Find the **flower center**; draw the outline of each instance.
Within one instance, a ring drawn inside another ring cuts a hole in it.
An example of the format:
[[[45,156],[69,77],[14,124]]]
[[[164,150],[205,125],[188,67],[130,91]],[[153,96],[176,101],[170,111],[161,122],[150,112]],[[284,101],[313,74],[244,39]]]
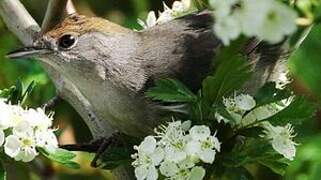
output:
[[[34,142],[30,139],[23,139],[22,142],[24,146],[31,146],[33,143]]]

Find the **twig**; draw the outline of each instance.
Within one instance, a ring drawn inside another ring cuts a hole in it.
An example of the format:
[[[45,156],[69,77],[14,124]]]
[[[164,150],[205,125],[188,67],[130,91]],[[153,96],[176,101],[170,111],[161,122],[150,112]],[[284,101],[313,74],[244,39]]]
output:
[[[66,9],[67,3],[68,0],[50,0],[48,4],[47,10],[46,13],[44,20],[42,24],[41,33],[42,34],[53,28],[55,26],[61,21],[64,15],[64,9]]]

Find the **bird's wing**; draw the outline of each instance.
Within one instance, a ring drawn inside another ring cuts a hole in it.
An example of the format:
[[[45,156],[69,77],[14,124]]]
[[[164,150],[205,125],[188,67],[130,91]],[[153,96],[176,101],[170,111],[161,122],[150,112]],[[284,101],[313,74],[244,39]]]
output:
[[[140,46],[139,58],[141,58],[143,67],[147,75],[148,79],[145,87],[147,88],[153,85],[154,80],[160,78],[174,78],[183,82],[193,90],[197,90],[200,87],[202,79],[207,75],[214,55],[215,49],[221,45],[221,43],[215,36],[212,30],[213,28],[213,19],[210,12],[204,11],[199,13],[190,14],[174,20],[151,28],[141,32],[142,42]]]

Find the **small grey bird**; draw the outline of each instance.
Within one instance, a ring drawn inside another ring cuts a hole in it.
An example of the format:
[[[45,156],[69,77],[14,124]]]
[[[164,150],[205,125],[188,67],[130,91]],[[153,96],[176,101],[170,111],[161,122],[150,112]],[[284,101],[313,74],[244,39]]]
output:
[[[138,32],[123,27],[101,18],[84,16],[75,14],[68,17],[61,23],[54,28],[35,40],[33,47],[28,47],[12,52],[7,56],[11,58],[38,57],[61,74],[67,82],[71,82],[89,102],[95,115],[98,119],[107,121],[114,129],[126,134],[136,136],[142,136],[151,132],[161,119],[161,111],[159,107],[145,97],[145,92],[158,78],[174,78],[181,81],[194,91],[200,88],[202,81],[208,73],[212,64],[215,60],[214,54],[223,45],[215,36],[213,32],[213,19],[211,13],[207,11],[191,14]],[[270,45],[252,40],[244,50],[253,64],[254,76],[249,88],[253,90],[259,87],[266,81],[277,78],[278,71],[284,71],[284,66],[275,65],[281,57],[283,51],[282,43],[275,45]]]
[[[94,112],[98,118],[108,121],[113,128],[128,135],[139,136],[148,134],[160,121],[160,111],[156,105],[145,98],[144,92],[159,78],[174,78],[180,80],[193,90],[197,90],[201,85],[201,81],[208,73],[215,51],[221,44],[212,31],[213,20],[210,12],[204,12],[188,15],[160,25],[141,31],[134,31],[123,27],[101,18],[84,16],[76,14],[71,15],[54,28],[43,35],[33,43],[33,47],[26,47],[8,54],[9,58],[38,57],[55,57],[50,60],[44,58],[48,64],[58,71],[69,81],[73,83],[91,104]]]

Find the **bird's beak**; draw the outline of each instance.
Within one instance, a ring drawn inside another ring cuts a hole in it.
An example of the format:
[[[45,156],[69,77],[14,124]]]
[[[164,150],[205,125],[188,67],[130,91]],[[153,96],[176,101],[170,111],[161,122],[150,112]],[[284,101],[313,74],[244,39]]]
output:
[[[37,57],[51,53],[53,51],[47,48],[39,47],[25,47],[11,52],[6,55],[7,58],[14,59],[24,58]]]

